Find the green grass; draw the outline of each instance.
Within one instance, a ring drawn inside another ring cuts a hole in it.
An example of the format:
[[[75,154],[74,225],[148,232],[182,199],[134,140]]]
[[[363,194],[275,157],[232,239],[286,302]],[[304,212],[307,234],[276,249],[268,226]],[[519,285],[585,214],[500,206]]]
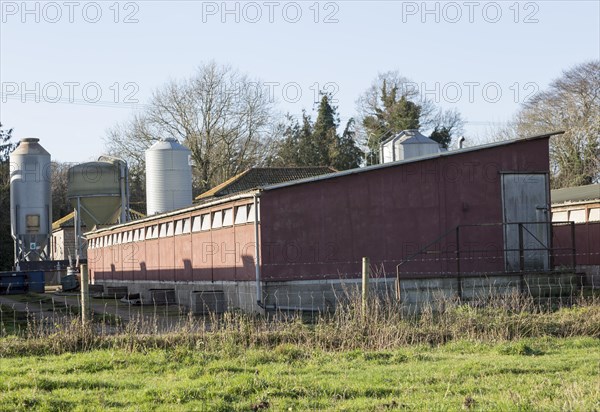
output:
[[[346,410],[350,411],[431,410],[600,411],[600,302],[595,298],[578,300],[565,305],[541,305],[523,296],[508,296],[501,299],[478,302],[448,301],[436,308],[425,308],[419,315],[405,314],[395,302],[373,300],[364,312],[360,300],[350,301],[331,313],[319,313],[306,319],[296,314],[279,312],[264,316],[234,311],[206,317],[179,316],[163,330],[156,325],[165,318],[112,323],[103,316],[84,326],[75,314],[40,320],[4,308],[0,325],[0,411],[39,410],[179,410],[232,411]]]
[[[428,345],[402,346],[392,350],[367,350],[359,349],[336,351],[314,350],[288,343],[270,349],[231,347],[208,349],[199,340],[194,347],[176,345],[169,349],[98,349],[85,352],[38,356],[11,356],[0,358],[0,411],[59,410],[183,410],[228,411],[365,410],[369,411],[406,410],[573,410],[587,411],[600,410],[600,340],[592,337],[523,339],[496,343],[460,340],[433,347]]]

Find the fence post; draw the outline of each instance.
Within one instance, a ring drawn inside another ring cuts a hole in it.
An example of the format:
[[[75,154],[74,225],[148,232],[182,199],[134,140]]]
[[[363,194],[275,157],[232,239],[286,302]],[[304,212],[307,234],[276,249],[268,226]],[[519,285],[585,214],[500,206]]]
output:
[[[81,301],[81,314],[82,324],[86,325],[89,319],[89,288],[88,269],[87,264],[80,264],[80,279]]]
[[[362,306],[363,314],[366,313],[368,297],[369,273],[370,269],[369,262],[369,257],[363,257],[362,260]]]

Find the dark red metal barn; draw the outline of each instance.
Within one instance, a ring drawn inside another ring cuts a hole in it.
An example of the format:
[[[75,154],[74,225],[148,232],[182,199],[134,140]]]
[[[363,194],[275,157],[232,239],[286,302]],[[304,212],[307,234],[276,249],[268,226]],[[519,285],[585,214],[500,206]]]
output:
[[[222,289],[232,306],[253,308],[278,292],[306,293],[323,298],[333,282],[359,278],[361,257],[369,257],[378,277],[396,279],[398,263],[403,274],[434,277],[446,274],[488,273],[495,274],[524,270],[547,270],[553,267],[552,229],[549,223],[549,134],[464,149],[397,162],[333,173],[277,184],[257,185],[254,189],[207,199],[195,206],[88,233],[89,247],[89,268],[94,282],[109,285],[126,285],[133,291],[148,293],[149,289],[172,288],[182,294],[181,301],[188,302],[195,291]]]

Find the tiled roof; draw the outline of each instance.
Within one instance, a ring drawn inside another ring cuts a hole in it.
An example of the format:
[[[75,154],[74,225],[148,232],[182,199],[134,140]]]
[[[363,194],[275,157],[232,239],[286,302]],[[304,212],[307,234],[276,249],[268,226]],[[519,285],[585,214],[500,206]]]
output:
[[[318,176],[335,172],[335,169],[328,167],[290,167],[286,168],[251,168],[233,177],[196,197],[196,201],[214,197],[219,197],[238,193],[265,186]]]

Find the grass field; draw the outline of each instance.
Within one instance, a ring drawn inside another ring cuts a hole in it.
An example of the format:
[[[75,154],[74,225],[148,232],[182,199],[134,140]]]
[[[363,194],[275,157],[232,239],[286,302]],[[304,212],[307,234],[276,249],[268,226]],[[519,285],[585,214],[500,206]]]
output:
[[[527,339],[496,344],[459,341],[437,347],[415,346],[388,351],[309,351],[291,344],[280,345],[270,350],[258,349],[208,351],[178,346],[173,349],[157,349],[146,351],[133,351],[109,349],[72,354],[0,358],[0,411],[59,410],[162,410],[239,411],[262,410],[284,411],[307,410],[503,410],[570,410],[591,411],[600,409],[600,340],[588,337]]]
[[[392,302],[370,302],[365,312],[359,300],[340,306],[336,312],[307,317],[283,313],[264,316],[233,312],[201,318],[182,313],[167,330],[156,327],[161,318],[123,321],[100,315],[84,326],[75,314],[45,317],[17,312],[13,307],[0,307],[0,411],[132,410],[267,411],[345,410],[354,411],[417,410],[600,411],[600,302],[595,297],[572,300],[565,305],[541,305],[528,298],[511,296],[496,300],[466,304],[460,301],[446,302],[436,310],[425,310],[417,316],[404,315]]]

